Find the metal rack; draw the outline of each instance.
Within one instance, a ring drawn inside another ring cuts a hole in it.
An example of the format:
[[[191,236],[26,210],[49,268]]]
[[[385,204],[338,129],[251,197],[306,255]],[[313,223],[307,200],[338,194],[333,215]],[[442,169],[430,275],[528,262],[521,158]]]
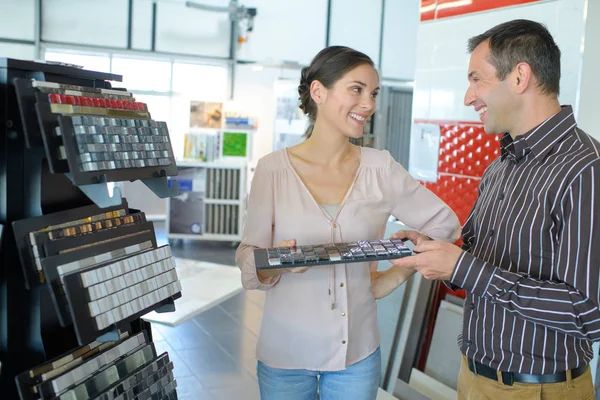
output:
[[[143,331],[151,337],[150,325],[138,318],[143,313],[137,313],[102,331],[77,332],[68,319],[77,317],[60,313],[52,282],[56,283],[48,264],[44,267],[50,281],[42,283],[28,268],[20,250],[24,247],[19,241],[25,225],[41,218],[47,227],[51,213],[68,213],[75,208],[84,207],[103,208],[123,203],[118,188],[111,197],[106,182],[140,179],[160,197],[167,197],[178,193],[176,181],[170,185],[166,177],[178,173],[174,167],[123,168],[119,170],[91,172],[82,172],[73,167],[74,154],[57,157],[59,147],[71,139],[68,122],[53,110],[46,97],[32,89],[32,81],[81,86],[92,89],[111,89],[109,81],[121,81],[121,76],[58,65],[0,58],[0,366],[0,383],[3,398],[18,398],[15,378],[24,371],[74,349],[91,339],[113,341],[118,329],[132,334]],[[144,310],[173,310],[174,296]],[[137,113],[122,112],[121,115],[133,118]],[[69,304],[76,302],[77,292],[74,296]],[[70,287],[76,288],[76,284],[70,280]]]

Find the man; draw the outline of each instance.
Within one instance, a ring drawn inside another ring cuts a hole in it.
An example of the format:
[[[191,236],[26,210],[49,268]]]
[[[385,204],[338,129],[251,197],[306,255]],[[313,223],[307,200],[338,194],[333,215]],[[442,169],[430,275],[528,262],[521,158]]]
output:
[[[399,266],[416,268],[425,278],[445,280],[450,287],[466,289],[462,334],[459,338],[459,348],[464,355],[458,382],[458,392],[461,399],[518,399],[541,398],[585,399],[593,397],[592,381],[588,365],[593,356],[592,341],[600,339],[599,281],[600,261],[600,237],[593,228],[600,228],[600,173],[599,144],[577,127],[571,106],[560,106],[558,100],[560,73],[560,51],[544,25],[526,20],[514,20],[497,26],[469,40],[468,47],[471,56],[468,73],[469,85],[463,102],[478,112],[487,133],[504,133],[501,142],[501,156],[488,167],[479,185],[479,197],[464,227],[462,248],[440,241],[432,241],[417,232],[402,231],[395,234],[395,238],[410,238],[418,255],[394,261]]]

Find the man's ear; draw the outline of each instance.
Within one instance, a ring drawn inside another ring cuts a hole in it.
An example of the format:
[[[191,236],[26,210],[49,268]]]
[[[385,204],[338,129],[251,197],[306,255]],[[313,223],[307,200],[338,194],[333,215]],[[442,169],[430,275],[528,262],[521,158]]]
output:
[[[516,93],[521,94],[525,92],[533,83],[534,85],[535,78],[532,71],[531,67],[528,63],[522,62],[517,64],[513,72],[512,82],[514,89]]]
[[[327,92],[325,88],[322,84],[322,83],[317,80],[314,80],[311,84],[310,89],[310,93],[313,100],[317,105],[322,104],[325,99],[326,99]]]

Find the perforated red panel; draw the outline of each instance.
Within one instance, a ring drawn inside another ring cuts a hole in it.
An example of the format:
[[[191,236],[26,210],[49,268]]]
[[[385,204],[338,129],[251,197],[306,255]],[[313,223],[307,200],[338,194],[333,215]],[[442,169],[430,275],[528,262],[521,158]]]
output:
[[[440,176],[437,183],[424,183],[424,185],[433,192],[452,208],[459,218],[461,224],[463,226],[477,198],[477,188],[479,183],[478,179],[463,178],[454,176]]]
[[[499,145],[500,135],[490,135],[485,133],[482,124],[470,122],[431,121],[416,120],[417,123],[432,123],[440,125],[441,133],[438,172],[438,181],[434,183],[422,183],[431,190],[454,210],[458,216],[461,224],[464,224],[477,198],[477,187],[485,169],[500,154]]]
[[[464,175],[472,177],[481,177],[485,169],[493,160],[499,156],[499,143],[500,135],[490,135],[485,133],[483,129],[483,125],[467,124],[462,124],[441,124],[441,134],[438,172]]]

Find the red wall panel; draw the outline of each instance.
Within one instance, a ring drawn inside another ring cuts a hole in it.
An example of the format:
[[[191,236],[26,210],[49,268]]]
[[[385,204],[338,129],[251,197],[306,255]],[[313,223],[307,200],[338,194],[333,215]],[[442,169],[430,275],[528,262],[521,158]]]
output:
[[[518,5],[541,1],[539,0],[421,0],[421,21],[424,21],[462,15],[477,12]]]
[[[481,123],[469,122],[443,121],[416,120],[415,123],[431,123],[439,125],[441,132],[438,167],[438,181],[434,183],[423,181],[423,185],[432,191],[452,208],[459,218],[461,225],[465,223],[469,213],[473,206],[477,197],[477,187],[485,169],[500,153],[499,142],[501,135],[494,135],[486,134]]]
[[[435,12],[436,8],[437,0],[421,0],[420,15],[420,20],[423,21],[431,20],[435,19]]]

